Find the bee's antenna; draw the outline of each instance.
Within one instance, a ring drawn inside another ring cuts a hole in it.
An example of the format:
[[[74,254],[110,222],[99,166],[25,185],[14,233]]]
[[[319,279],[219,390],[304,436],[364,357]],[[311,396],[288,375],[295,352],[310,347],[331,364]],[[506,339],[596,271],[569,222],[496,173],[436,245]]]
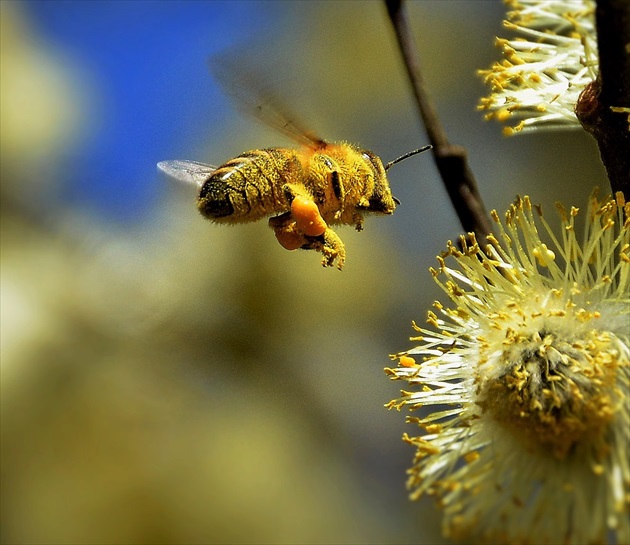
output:
[[[391,166],[408,158],[419,153],[426,151],[432,148],[431,144],[407,153],[387,163],[384,168],[386,172]]]

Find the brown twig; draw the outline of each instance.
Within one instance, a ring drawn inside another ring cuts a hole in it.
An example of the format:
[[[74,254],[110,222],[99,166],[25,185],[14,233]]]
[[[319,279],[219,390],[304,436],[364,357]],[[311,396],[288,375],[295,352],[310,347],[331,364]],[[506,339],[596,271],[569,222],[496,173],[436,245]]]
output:
[[[611,107],[630,107],[630,2],[626,0],[597,0],[596,19],[599,59],[599,73],[596,79],[587,86],[580,96],[575,108],[576,114],[582,125],[597,141],[602,161],[607,171],[613,192],[622,191],[630,197],[630,136],[629,113],[611,111]]]
[[[409,26],[407,14],[402,0],[385,0],[389,16],[396,34],[398,43],[426,131],[433,148],[433,156],[446,189],[462,226],[466,232],[474,232],[480,242],[484,242],[486,235],[490,233],[490,222],[471,170],[468,165],[465,148],[453,145],[449,141],[428,93],[421,71],[415,42]]]

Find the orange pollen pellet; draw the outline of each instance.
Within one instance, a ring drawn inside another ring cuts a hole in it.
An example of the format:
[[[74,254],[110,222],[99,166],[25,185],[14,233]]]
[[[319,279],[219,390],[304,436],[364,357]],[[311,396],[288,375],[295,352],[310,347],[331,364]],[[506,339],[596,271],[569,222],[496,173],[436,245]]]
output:
[[[317,205],[311,200],[297,195],[293,200],[291,206],[291,212],[299,230],[307,236],[318,236],[324,233],[327,227],[326,223],[321,216]]]
[[[294,229],[292,230],[275,230],[275,235],[277,239],[281,246],[288,250],[295,250],[300,248],[307,242],[302,233]]]
[[[415,359],[409,356],[404,355],[399,358],[399,362],[400,366],[405,367],[412,367],[417,366]]]

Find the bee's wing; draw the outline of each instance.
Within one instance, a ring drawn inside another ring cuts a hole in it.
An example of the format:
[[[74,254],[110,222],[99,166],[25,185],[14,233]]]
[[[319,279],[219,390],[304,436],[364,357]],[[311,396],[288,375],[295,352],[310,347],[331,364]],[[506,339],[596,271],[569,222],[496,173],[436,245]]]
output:
[[[199,188],[218,167],[198,162],[186,160],[169,160],[160,162],[156,165],[160,170],[169,176],[177,180],[185,183],[192,184]]]
[[[251,52],[243,51],[238,51],[212,57],[209,62],[210,70],[226,94],[232,98],[239,109],[303,145],[318,148],[324,147],[327,143],[306,127],[295,113],[290,111],[285,102],[280,97],[280,93],[274,88],[273,71],[265,71],[259,66],[252,68]]]

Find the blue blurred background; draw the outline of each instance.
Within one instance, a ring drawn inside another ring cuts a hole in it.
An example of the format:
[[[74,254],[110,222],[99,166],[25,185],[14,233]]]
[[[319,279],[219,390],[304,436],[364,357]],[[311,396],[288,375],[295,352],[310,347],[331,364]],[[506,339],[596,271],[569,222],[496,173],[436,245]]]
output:
[[[400,389],[383,375],[390,354],[410,347],[411,319],[421,322],[434,299],[445,298],[426,272],[438,253],[461,232],[428,153],[392,168],[389,181],[402,204],[393,217],[368,219],[363,233],[340,229],[349,256],[343,272],[321,269],[318,254],[282,250],[264,223],[234,227],[211,226],[196,213],[193,191],[161,177],[154,166],[160,160],[183,158],[218,164],[249,149],[290,144],[285,138],[239,113],[207,69],[211,57],[239,50],[244,68],[256,66],[323,137],[358,142],[388,160],[427,143],[381,2],[146,2],[50,1],[2,2],[1,11],[2,346],[2,543],[438,543],[440,518],[431,502],[409,503],[404,489],[405,469],[411,465],[412,448],[400,441],[403,431],[414,432],[402,416],[382,408]],[[555,200],[582,206],[594,185],[605,183],[593,141],[580,131],[503,139],[499,126],[484,123],[475,106],[486,91],[474,72],[499,59],[493,37],[502,34],[503,4],[465,1],[408,3],[427,81],[452,142],[466,146],[488,208],[505,209],[517,193],[528,193],[550,211]]]
[[[83,114],[88,116],[85,139],[67,160],[72,162],[61,197],[64,203],[89,208],[113,221],[140,221],[155,205],[156,182],[152,167],[159,160],[176,150],[187,151],[186,140],[200,142],[235,114],[220,103],[219,90],[206,69],[208,60],[214,53],[244,41],[262,25],[282,24],[284,7],[276,3],[218,2],[184,2],[142,1],[136,2],[80,1],[52,2],[44,0],[24,3],[20,8],[29,19],[34,33],[71,67],[82,72],[74,76],[86,78],[94,95],[90,97],[92,110]]]

